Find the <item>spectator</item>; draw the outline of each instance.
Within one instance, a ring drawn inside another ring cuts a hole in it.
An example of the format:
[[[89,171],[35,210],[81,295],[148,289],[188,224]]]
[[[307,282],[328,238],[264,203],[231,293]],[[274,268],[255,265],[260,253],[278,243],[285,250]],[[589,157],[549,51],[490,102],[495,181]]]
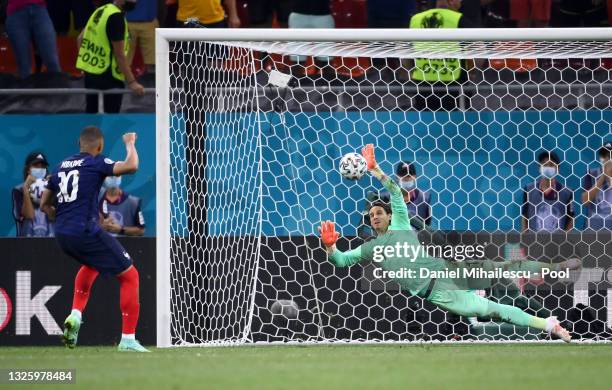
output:
[[[155,28],[159,27],[157,19],[157,0],[139,0],[134,10],[127,13],[126,18],[128,22],[130,37],[130,45],[128,57],[128,64],[132,64],[137,47],[139,46],[141,50],[146,68],[146,73],[155,74]]]
[[[16,59],[18,70],[18,74],[20,78],[25,78],[32,74],[32,43],[33,41],[42,60],[48,72],[61,72],[57,50],[56,37],[54,28],[45,4],[45,0],[8,0],[7,8],[6,31]]]
[[[124,88],[124,82],[136,95],[144,95],[144,87],[136,81],[127,60],[127,55],[129,51],[129,39],[127,22],[123,13],[135,9],[136,0],[113,0],[115,2],[98,7],[90,18],[85,28],[79,36],[78,41],[79,50],[76,67],[84,71],[86,88],[103,90]],[[119,113],[121,106],[122,94],[104,94],[104,113]],[[86,113],[98,113],[98,94],[88,94],[86,98]]]
[[[291,1],[283,0],[249,0],[248,5],[250,24],[251,27],[256,28],[267,28],[274,27],[274,20],[280,28],[288,28],[288,18],[291,11],[292,3]]]
[[[438,59],[418,58],[413,61],[409,60],[404,62],[406,68],[411,69],[410,79],[418,84],[418,92],[413,99],[413,107],[417,110],[437,110],[442,109],[448,111],[456,109],[461,105],[459,98],[461,94],[461,84],[467,81],[467,73],[462,69],[467,69],[466,63],[455,58]],[[462,0],[437,0],[435,8],[416,14],[410,19],[410,28],[466,28],[473,27],[473,24],[458,11],[462,4]],[[428,50],[428,43],[415,43],[416,48]]]
[[[607,26],[608,20],[606,9],[606,0],[586,0],[582,1],[570,0],[560,0],[558,11],[556,15],[557,19],[554,24],[559,27],[603,27]]]
[[[404,200],[407,206],[409,214],[413,222],[416,216],[422,222],[413,224],[413,227],[426,228],[430,226],[432,217],[430,204],[431,198],[430,193],[417,189],[417,173],[414,163],[407,161],[401,161],[396,167],[396,173],[398,182],[403,191],[404,196]],[[369,205],[367,205],[364,215],[364,219],[362,225],[359,229],[359,236],[363,238],[371,236],[372,232],[366,232],[370,225],[369,220]],[[390,195],[386,190],[378,194],[371,192],[367,196],[369,203],[379,200],[390,203]]]
[[[516,22],[510,19],[510,0],[492,0],[487,3],[486,11],[486,15],[484,25],[487,28],[509,28],[516,27]]]
[[[582,203],[587,206],[588,210],[587,228],[595,230],[605,229],[612,230],[612,141],[607,141],[600,149],[598,153],[600,166],[594,169],[590,170],[583,180],[583,187],[585,191],[582,195]]]
[[[49,14],[54,26],[56,32],[61,35],[66,35],[70,30],[71,21],[73,22],[75,30],[79,31],[83,29],[95,8],[93,2],[90,0],[46,0]]]
[[[519,28],[534,27],[547,27],[549,24],[551,16],[551,10],[552,0],[512,0],[510,3],[510,15],[511,19],[516,21]]]
[[[195,21],[205,28],[223,28],[225,27],[236,28],[240,27],[240,20],[238,16],[236,5],[236,0],[225,0],[224,2],[226,9],[221,5],[221,0],[211,0],[207,1],[197,0],[178,0],[178,9],[176,19],[179,27],[183,27],[185,22],[190,21]],[[226,10],[227,12],[227,21],[226,18]]]
[[[404,28],[409,25],[411,15],[415,13],[416,7],[416,0],[367,0],[367,10],[368,28]]]
[[[467,20],[468,20],[472,23],[473,27],[482,27],[482,7],[487,5],[494,0],[462,0],[462,4],[459,10]]]
[[[12,191],[13,209],[13,215],[16,225],[17,237],[50,237],[54,236],[54,216],[50,217],[40,209],[40,200],[46,185],[47,169],[49,164],[44,154],[40,152],[32,152],[26,158],[23,172],[24,182],[14,187]]]
[[[522,230],[525,231],[529,230],[537,232],[542,231],[546,231],[550,232],[562,230],[570,231],[573,227],[573,219],[574,215],[573,206],[573,198],[572,191],[563,186],[557,179],[560,160],[554,152],[545,151],[539,154],[538,159],[540,166],[540,178],[533,183],[528,185],[524,188],[522,214]]]
[[[106,188],[99,202],[99,210],[101,217],[100,226],[112,235],[143,236],[145,229],[145,223],[141,207],[141,199],[131,195],[121,190],[121,176],[110,176],[105,179],[104,186]]]
[[[289,28],[335,28],[335,23],[331,14],[330,5],[330,0],[292,0],[292,7],[288,22]],[[294,56],[293,60],[301,63],[306,60],[306,56]],[[322,61],[327,61],[329,57],[317,57],[317,60]]]

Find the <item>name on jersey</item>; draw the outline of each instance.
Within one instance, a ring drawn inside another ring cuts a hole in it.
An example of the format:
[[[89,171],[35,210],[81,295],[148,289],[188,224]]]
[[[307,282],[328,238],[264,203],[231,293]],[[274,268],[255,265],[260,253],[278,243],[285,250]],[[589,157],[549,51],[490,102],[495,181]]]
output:
[[[68,168],[81,167],[84,160],[82,159],[78,159],[80,160],[64,161],[61,164],[61,168],[63,169]]]

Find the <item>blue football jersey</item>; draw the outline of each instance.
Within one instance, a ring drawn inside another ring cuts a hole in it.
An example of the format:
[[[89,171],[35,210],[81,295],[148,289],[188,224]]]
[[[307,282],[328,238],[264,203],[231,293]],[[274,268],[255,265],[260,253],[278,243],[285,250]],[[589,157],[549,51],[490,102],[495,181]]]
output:
[[[56,168],[48,181],[47,188],[54,191],[57,197],[56,224],[55,228],[56,234],[61,234],[77,236],[94,233],[100,230],[98,211],[98,198],[101,187],[105,178],[112,175],[115,162],[101,155],[94,156],[83,152],[64,159]]]

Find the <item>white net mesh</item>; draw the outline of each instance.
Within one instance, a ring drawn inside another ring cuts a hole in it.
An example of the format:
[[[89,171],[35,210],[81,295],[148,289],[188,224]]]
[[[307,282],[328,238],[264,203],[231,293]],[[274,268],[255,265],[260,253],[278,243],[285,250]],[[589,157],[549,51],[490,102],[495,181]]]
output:
[[[343,154],[360,150],[365,143],[375,143],[381,168],[390,175],[401,160],[415,163],[418,193],[429,195],[427,208],[411,210],[430,224],[418,232],[420,241],[454,245],[483,243],[488,259],[557,262],[580,257],[585,268],[562,281],[499,280],[480,293],[495,301],[512,304],[541,317],[557,315],[578,339],[608,338],[606,324],[610,324],[608,271],[611,250],[609,230],[585,231],[592,213],[603,215],[603,225],[610,224],[610,191],[602,191],[594,209],[582,205],[586,174],[597,166],[597,153],[611,133],[610,42],[230,42],[170,41],[169,129],[170,148],[170,231],[161,233],[170,236],[171,337],[173,345],[284,341],[541,340],[547,336],[539,331],[481,318],[465,318],[443,311],[427,301],[399,290],[393,281],[374,278],[372,262],[339,269],[329,262],[315,231],[321,220],[333,220],[343,237],[337,245],[342,251],[359,246],[370,234],[364,215],[368,203],[378,197],[383,186],[368,176],[355,183],[340,178],[336,165]],[[571,190],[572,198],[563,213],[572,213],[574,229],[565,233],[565,225],[531,222],[528,231],[521,234],[524,187],[539,180],[538,154],[543,151],[553,151],[561,158],[557,182]]]

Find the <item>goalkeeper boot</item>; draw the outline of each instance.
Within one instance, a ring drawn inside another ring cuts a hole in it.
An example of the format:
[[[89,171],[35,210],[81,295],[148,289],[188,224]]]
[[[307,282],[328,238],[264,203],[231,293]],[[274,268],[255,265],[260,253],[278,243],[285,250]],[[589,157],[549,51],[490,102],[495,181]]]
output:
[[[558,263],[558,269],[562,271],[567,270],[565,269],[573,270],[577,270],[582,268],[582,262],[580,259],[576,258],[571,258],[567,260],[560,263]]]
[[[64,330],[62,338],[64,343],[68,348],[72,349],[76,347],[78,337],[78,333],[81,325],[81,318],[74,314],[70,314],[66,319],[64,323]]]
[[[551,316],[546,319],[547,323],[546,326],[546,330],[549,334],[553,334],[563,340],[564,342],[569,343],[571,340],[571,335],[569,331],[562,327],[556,316]]]
[[[120,343],[118,347],[118,350],[122,352],[151,352],[145,348],[140,344],[138,340],[122,338]]]

